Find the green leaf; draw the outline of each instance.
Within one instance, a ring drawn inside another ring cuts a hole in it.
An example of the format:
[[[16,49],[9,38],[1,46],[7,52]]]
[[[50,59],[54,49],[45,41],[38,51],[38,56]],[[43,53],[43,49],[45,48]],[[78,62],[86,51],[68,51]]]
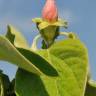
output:
[[[0,70],[0,75],[2,72],[2,70]]]
[[[59,27],[55,26],[49,26],[44,29],[40,31],[40,33],[44,41],[47,46],[47,47],[51,46],[57,37],[58,37],[59,33]]]
[[[7,96],[16,96],[15,91],[15,79],[14,79],[10,82],[9,93],[8,91],[9,95]]]
[[[53,75],[51,76],[55,75],[56,77],[57,73],[56,70],[50,65],[48,61],[47,61],[41,56],[36,53],[31,51],[27,49],[20,48],[16,48],[12,45],[8,39],[5,38],[7,37],[0,36],[0,47],[1,45],[0,50],[0,60],[8,61],[9,62],[18,66],[19,67],[24,69],[30,72],[38,74],[38,75],[42,74],[51,75],[49,76]],[[42,69],[42,65],[39,64],[41,63],[45,65],[44,67],[45,69]],[[46,69],[49,68],[48,69],[48,73]],[[37,61],[39,60],[40,62]],[[49,72],[50,70],[50,74]]]
[[[0,73],[0,96],[9,96],[8,93],[9,95],[8,91],[9,93],[10,82],[8,76],[2,73]]]
[[[35,23],[41,23],[43,21],[42,18],[35,18],[31,20]]]
[[[86,85],[86,87],[85,96],[96,96],[96,82],[94,81],[88,81]]]
[[[66,28],[68,27],[68,22],[66,20],[58,19],[58,20],[54,22],[50,22],[46,21],[41,18],[35,18],[31,20],[35,23],[40,25],[38,26],[39,28],[39,30],[41,30],[49,26],[56,26],[61,27],[59,26]]]
[[[27,43],[25,39],[20,32],[16,31],[15,28],[9,25],[8,26],[8,30],[6,36],[7,37],[1,36],[0,37],[0,60],[4,60],[16,65],[19,67],[24,69],[30,72],[35,73],[39,75],[43,73],[50,75],[51,75],[55,72],[57,75],[57,73],[53,67],[51,66],[50,66],[49,62],[45,61],[42,56],[40,56],[34,52],[30,51],[30,49],[28,47]],[[45,69],[43,71],[42,68],[42,64],[41,66],[39,62],[37,62],[37,59],[43,64],[45,65]],[[50,72],[50,74],[46,70],[47,66],[49,68]]]
[[[18,47],[19,52],[27,59],[34,64],[34,66],[40,70],[40,71],[46,75],[51,76],[58,76],[58,73],[57,72],[52,65],[51,62],[50,62],[47,60],[41,55],[39,54],[38,56],[35,52],[33,55],[32,51],[28,50],[21,48],[23,49],[19,48]]]
[[[75,80],[76,80],[79,87],[78,88],[79,89],[82,91],[79,93],[83,94],[81,95],[78,93],[78,96],[82,96],[83,96],[86,82],[88,73],[88,54],[87,50],[85,46],[80,40],[76,39],[65,39],[67,40],[63,40],[54,44],[53,45],[49,50],[50,53],[54,55],[58,58],[59,58],[65,62],[69,67],[72,71],[73,75],[74,73]],[[77,87],[76,89],[73,90],[77,90]],[[75,96],[75,92],[74,95]]]
[[[60,26],[66,28],[68,28],[68,22],[65,20],[63,20],[59,19],[59,20],[51,25],[56,26]]]
[[[85,85],[87,81],[88,70],[87,66],[88,62],[88,57],[87,50],[84,45],[84,44],[81,43],[80,40],[66,39],[68,40],[62,40],[57,42],[53,44],[53,46],[46,50],[39,50],[37,53],[41,55],[52,64],[57,71],[59,75],[58,77],[52,77],[43,75],[39,76],[33,74],[33,75],[27,72],[20,69],[17,71],[16,78],[16,92],[18,95],[19,96],[54,96],[84,96],[85,91]],[[22,80],[23,78],[23,82]]]
[[[42,22],[38,25],[39,29],[40,30],[41,30],[49,26],[51,24],[48,22],[44,21]]]
[[[1,75],[2,71],[0,69],[0,96],[1,96],[2,92],[2,86],[1,79]]]
[[[38,74],[41,74],[40,70],[37,68],[28,60],[14,47],[6,37],[0,36],[0,60],[2,60],[7,61],[20,67],[21,68],[22,68],[30,72]],[[35,53],[33,52],[31,52],[33,55],[33,57]],[[42,59],[41,56],[40,59]]]
[[[60,70],[59,68],[57,72],[59,71],[61,72],[65,72],[61,74],[63,75],[61,75],[63,79],[59,81],[62,81],[60,82],[62,83],[57,85],[66,84],[63,86],[59,88],[61,89],[58,89],[63,91],[60,92],[62,93],[60,94],[64,94],[61,96],[67,96],[68,94],[74,96],[82,96],[84,95],[84,91],[87,77],[88,70],[87,66],[88,68],[88,56],[86,47],[82,43],[80,40],[74,39],[68,39],[64,40],[54,43],[52,47],[49,48],[48,52],[49,56],[46,57],[49,57],[49,60],[52,60],[53,58],[54,57],[50,57],[50,53],[51,54],[54,55],[57,59],[56,60],[54,60],[55,63],[56,61],[57,60],[58,63],[58,65],[61,59],[63,62],[61,63],[62,65],[60,65],[66,69],[62,69],[62,71],[60,71]],[[63,90],[62,89],[63,88],[64,89],[65,89],[65,91]],[[62,64],[63,63],[64,62],[65,64]],[[51,81],[50,79],[49,81]],[[72,82],[76,82],[74,83]],[[76,93],[75,91],[76,89]],[[75,79],[72,79],[73,78]],[[77,85],[76,83],[77,82]]]
[[[40,30],[41,30],[49,26],[53,26],[60,27],[60,26],[66,28],[68,27],[68,25],[67,21],[59,19],[58,21],[54,22],[50,22],[44,21],[40,22],[39,26],[38,26]]]
[[[96,81],[95,81],[91,79],[89,79],[88,82],[89,85],[95,87],[96,87]]]
[[[28,72],[21,69],[18,69],[16,76],[16,81],[15,90],[16,88],[15,92],[17,96],[49,96],[45,89],[45,88],[42,81],[39,76],[38,76],[34,74],[32,74]],[[36,87],[35,85],[36,83]]]
[[[29,48],[27,41],[25,39],[22,34],[11,25],[8,25],[7,29],[7,33],[6,36],[9,41],[14,45],[17,47],[22,48]]]

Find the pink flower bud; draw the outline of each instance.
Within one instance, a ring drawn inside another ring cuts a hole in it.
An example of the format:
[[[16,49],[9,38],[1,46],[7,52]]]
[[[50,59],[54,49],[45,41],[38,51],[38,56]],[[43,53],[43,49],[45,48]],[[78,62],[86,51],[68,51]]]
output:
[[[55,2],[55,0],[46,0],[46,2],[42,12],[42,17],[43,19],[48,21],[51,22],[56,21],[58,18],[58,13],[57,8]]]

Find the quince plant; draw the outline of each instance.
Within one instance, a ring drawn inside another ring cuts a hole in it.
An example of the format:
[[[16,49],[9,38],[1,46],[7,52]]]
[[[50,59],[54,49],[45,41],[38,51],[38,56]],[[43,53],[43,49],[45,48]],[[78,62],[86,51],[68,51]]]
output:
[[[46,0],[46,3],[43,9],[42,14],[42,18],[36,18],[31,21],[35,22],[39,32],[39,34],[34,38],[32,46],[30,47],[25,39],[22,34],[11,25],[7,25],[7,31],[6,35],[2,36],[0,34],[0,60],[6,61],[16,65],[18,66],[18,70],[17,70],[15,78],[11,81],[10,82],[9,77],[0,70],[0,96],[96,96],[96,85],[95,81],[91,80],[91,78],[89,70],[89,63],[88,52],[86,47],[84,44],[78,37],[75,33],[71,32],[60,32],[60,27],[68,28],[68,24],[66,20],[59,19],[58,17],[58,13],[57,8],[55,2],[55,0]],[[40,37],[41,39],[42,37],[42,48],[40,49],[37,48],[37,43]],[[61,35],[63,35],[68,37],[62,40],[55,40]]]

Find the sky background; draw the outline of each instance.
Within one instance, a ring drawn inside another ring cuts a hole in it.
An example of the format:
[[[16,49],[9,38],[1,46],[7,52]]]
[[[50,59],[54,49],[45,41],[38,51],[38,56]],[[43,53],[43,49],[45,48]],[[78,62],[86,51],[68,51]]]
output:
[[[89,61],[91,69],[92,78],[95,80],[96,80],[96,0],[56,0],[58,8],[59,13],[59,17],[60,17],[63,19],[67,19],[69,23],[69,28],[66,30],[62,30],[65,31],[72,31],[79,35],[80,39],[85,43],[88,49],[89,53]],[[6,28],[7,24],[11,24],[19,30],[26,38],[29,44],[31,45],[33,39],[38,32],[36,28],[34,23],[31,22],[31,19],[37,17],[41,17],[41,11],[43,7],[46,0],[0,0],[0,34],[5,34],[7,29]],[[0,70],[1,68],[4,72],[5,73],[9,75],[11,80],[13,78],[16,72],[17,67],[11,64],[1,61],[0,62]]]

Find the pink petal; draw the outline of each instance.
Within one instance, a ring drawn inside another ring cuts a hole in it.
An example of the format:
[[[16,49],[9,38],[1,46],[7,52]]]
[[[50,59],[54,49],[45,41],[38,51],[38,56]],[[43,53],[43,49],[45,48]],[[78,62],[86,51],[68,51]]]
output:
[[[55,0],[46,0],[46,2],[42,12],[42,18],[45,20],[52,21],[56,21],[58,17],[58,13],[57,8],[55,2]]]

